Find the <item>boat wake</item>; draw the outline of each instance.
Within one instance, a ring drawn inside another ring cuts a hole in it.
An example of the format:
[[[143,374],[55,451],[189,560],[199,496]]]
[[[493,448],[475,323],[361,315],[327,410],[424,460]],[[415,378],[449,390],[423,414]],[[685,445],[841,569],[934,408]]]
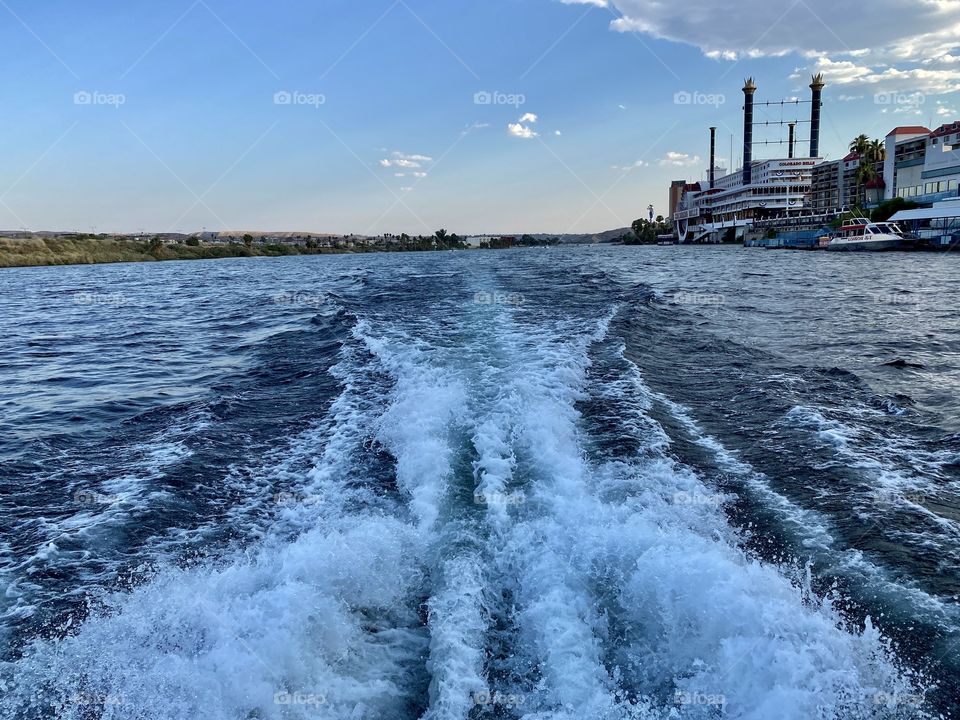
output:
[[[519,305],[473,303],[455,323],[371,316],[357,321],[333,369],[340,391],[324,418],[298,438],[314,459],[309,473],[284,477],[274,522],[260,540],[193,567],[167,567],[133,590],[108,596],[50,637],[36,639],[1,670],[4,718],[342,718],[399,719],[524,718],[528,720],[714,718],[923,718],[924,681],[901,667],[871,621],[854,628],[804,582],[748,555],[724,515],[725,496],[670,455],[670,437],[648,412],[656,398],[609,331],[616,306],[596,321],[555,316],[550,323]]]

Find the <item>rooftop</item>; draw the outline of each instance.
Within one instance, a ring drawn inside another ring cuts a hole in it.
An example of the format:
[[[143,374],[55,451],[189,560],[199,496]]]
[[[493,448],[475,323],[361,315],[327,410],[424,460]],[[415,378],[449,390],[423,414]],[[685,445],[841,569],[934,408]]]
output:
[[[934,137],[936,137],[960,131],[960,121],[955,121],[951,123],[942,125],[930,134]]]
[[[925,134],[929,135],[931,131],[927,127],[916,125],[914,126],[899,126],[890,131],[887,135],[887,137],[894,135],[921,134]]]

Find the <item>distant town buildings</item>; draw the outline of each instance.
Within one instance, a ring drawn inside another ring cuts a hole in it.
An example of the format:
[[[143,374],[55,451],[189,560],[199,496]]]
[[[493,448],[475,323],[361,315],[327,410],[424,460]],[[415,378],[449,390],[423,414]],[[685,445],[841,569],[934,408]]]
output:
[[[890,178],[893,182],[887,182],[885,198],[901,197],[922,204],[956,196],[960,177],[960,155],[953,148],[960,149],[960,121],[939,126],[933,133],[921,127],[897,128],[888,135],[886,140],[888,150],[884,173],[885,179]]]
[[[922,175],[926,152],[927,141],[931,133],[928,128],[921,126],[902,126],[893,129],[885,138],[886,159],[883,174],[885,190],[884,194],[885,200],[896,196],[912,198],[922,195]]]
[[[862,207],[870,203],[876,204],[882,197],[884,161],[874,161],[873,175],[876,179],[865,182],[858,181],[858,172],[863,162],[869,162],[856,152],[850,152],[842,159],[820,163],[812,169],[810,197],[806,205],[816,214],[827,214],[855,207]]]
[[[479,248],[485,244],[489,246],[491,242],[495,242],[499,240],[499,236],[468,236],[465,240],[470,247],[475,247]]]
[[[922,205],[957,196],[960,179],[960,154],[953,149],[960,149],[960,121],[939,126],[934,132],[923,126],[898,126],[888,133],[884,141],[885,157],[877,161],[871,174],[877,179],[861,184],[857,184],[857,171],[861,163],[861,155],[853,152],[842,159],[822,163],[814,168],[809,206],[814,213],[837,212],[855,207],[871,207],[882,201],[898,197]]]
[[[744,83],[743,164],[732,173],[715,167],[715,128],[710,128],[710,162],[706,181],[672,180],[668,190],[669,218],[680,242],[717,242],[742,238],[749,229],[781,224],[823,223],[854,208],[871,208],[886,200],[902,198],[923,206],[957,196],[960,183],[960,121],[946,124],[932,131],[922,126],[896,126],[884,139],[871,142],[863,135],[844,158],[826,161],[819,157],[819,134],[823,78],[818,75],[811,78],[810,121],[788,121],[787,155],[763,160],[753,160],[753,113],[757,86],[750,77]],[[809,154],[795,155],[796,123],[810,123]],[[784,103],[803,102],[795,99]]]

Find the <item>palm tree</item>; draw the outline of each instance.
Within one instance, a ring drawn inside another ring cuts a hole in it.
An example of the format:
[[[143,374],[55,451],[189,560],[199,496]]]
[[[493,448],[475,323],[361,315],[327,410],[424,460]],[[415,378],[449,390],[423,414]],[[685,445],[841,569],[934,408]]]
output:
[[[861,163],[857,170],[856,176],[858,185],[858,187],[864,186],[872,180],[876,179],[877,175],[875,167],[873,163]]]
[[[875,164],[884,160],[886,155],[885,143],[880,139],[871,140],[866,134],[859,134],[849,145],[850,151],[859,154],[859,166],[856,173],[857,193],[858,203],[863,188],[871,181],[877,178]]]
[[[861,134],[852,140],[849,147],[851,152],[855,152],[862,156],[868,152],[870,147],[870,140],[867,135]]]
[[[856,172],[857,194],[857,205],[866,202],[866,189],[868,185],[878,177],[875,164],[872,162],[865,162],[862,160]]]

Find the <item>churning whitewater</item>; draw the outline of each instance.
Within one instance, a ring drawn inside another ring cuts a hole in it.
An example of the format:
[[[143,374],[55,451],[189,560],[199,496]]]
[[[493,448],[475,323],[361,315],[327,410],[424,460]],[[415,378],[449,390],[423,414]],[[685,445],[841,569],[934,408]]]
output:
[[[280,307],[276,333],[247,330],[245,341],[262,353],[303,353],[312,366],[279,379],[267,354],[233,393],[238,404],[254,403],[255,390],[281,397],[310,374],[309,394],[291,401],[290,414],[310,405],[315,412],[274,436],[244,443],[218,475],[161,495],[155,476],[186,472],[204,450],[180,435],[216,436],[228,413],[208,399],[186,402],[167,423],[166,444],[148,470],[117,470],[126,490],[95,489],[124,496],[54,522],[42,551],[54,559],[75,531],[98,536],[88,553],[128,530],[136,505],[189,503],[191,493],[231,497],[208,515],[168,520],[126,557],[101,555],[99,574],[83,575],[79,556],[74,601],[35,627],[54,560],[15,559],[7,567],[44,567],[32,580],[8,581],[8,646],[2,667],[0,713],[8,719],[330,718],[384,720],[494,718],[537,720],[721,718],[806,720],[947,717],[926,707],[924,698],[936,685],[921,663],[906,662],[868,607],[847,602],[841,586],[817,583],[818,566],[844,553],[827,517],[786,497],[698,425],[694,411],[662,387],[654,390],[636,358],[648,349],[633,322],[664,298],[645,286],[611,288],[613,273],[568,264],[566,281],[530,250],[519,269],[502,264],[432,265],[419,259],[344,274],[342,268],[315,270],[312,306]],[[720,476],[764,487],[753,496],[769,513],[791,515],[799,540],[774,556],[757,548],[757,528],[732,511],[740,489],[715,481]],[[893,583],[877,558],[859,557],[878,589]],[[126,584],[107,580],[132,563],[145,565]],[[688,446],[701,448],[703,466],[721,467],[719,476],[686,459]],[[956,622],[951,608],[939,608],[942,623]]]

